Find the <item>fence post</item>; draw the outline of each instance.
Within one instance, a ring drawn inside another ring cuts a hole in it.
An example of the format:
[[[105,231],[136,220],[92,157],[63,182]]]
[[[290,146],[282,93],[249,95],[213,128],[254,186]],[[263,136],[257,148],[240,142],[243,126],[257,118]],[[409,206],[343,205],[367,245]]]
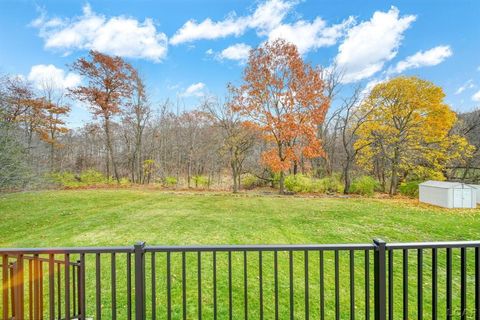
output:
[[[139,242],[134,245],[135,263],[135,320],[146,320],[145,307],[145,259],[144,255],[145,251],[145,242]]]
[[[375,311],[375,320],[386,320],[386,242],[380,239],[374,239],[373,241],[375,246],[374,259],[374,295],[375,301],[374,305]]]

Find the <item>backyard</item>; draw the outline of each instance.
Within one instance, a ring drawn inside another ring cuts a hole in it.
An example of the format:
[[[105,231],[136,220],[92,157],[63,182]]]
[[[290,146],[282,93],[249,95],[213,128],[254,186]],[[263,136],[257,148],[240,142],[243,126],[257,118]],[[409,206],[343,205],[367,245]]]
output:
[[[1,247],[101,246],[130,245],[140,240],[157,245],[218,244],[294,244],[317,243],[367,243],[377,236],[388,242],[467,240],[480,239],[480,210],[456,210],[442,209],[404,199],[344,198],[241,195],[237,196],[224,193],[200,193],[162,192],[146,190],[114,190],[48,191],[7,194],[0,196],[0,230],[2,234]]]
[[[131,246],[140,239],[151,245],[234,244],[302,244],[371,243],[373,238],[381,238],[388,242],[471,240],[480,239],[480,210],[450,210],[437,208],[406,199],[277,196],[273,195],[154,191],[146,189],[89,190],[29,192],[3,195],[0,200],[2,247],[119,246]],[[197,267],[202,269],[202,316],[208,318],[213,315],[212,259],[216,259],[218,318],[228,318],[227,253],[219,253],[213,258],[212,253],[202,253],[202,267],[198,266],[196,252],[186,254],[187,301],[186,315],[190,318],[198,317],[198,278]],[[152,317],[151,292],[155,290],[155,311],[159,319],[166,318],[166,254],[157,254],[155,270],[156,288],[152,290],[151,279],[151,254],[146,256],[147,317]],[[243,253],[232,253],[233,317],[244,316],[244,294]],[[248,255],[248,315],[252,318],[259,317],[259,254],[251,251]],[[296,318],[304,318],[304,251],[293,252],[293,293]],[[287,252],[278,252],[279,304],[280,319],[289,316],[289,272]],[[180,318],[182,313],[182,287],[181,254],[171,253],[172,318]],[[262,307],[266,319],[273,318],[273,253],[265,252],[262,258],[264,289]],[[364,253],[358,250],[355,254],[355,314],[358,319],[365,319],[365,306]],[[325,315],[327,319],[334,316],[335,309],[334,256],[332,252],[325,252]],[[341,318],[350,316],[348,251],[339,253],[340,271],[339,289]],[[111,318],[111,257],[106,255],[101,258],[101,312],[105,318]],[[318,318],[319,255],[311,251],[309,258],[310,318]],[[116,259],[116,305],[120,319],[126,316],[125,255],[117,254]],[[86,259],[87,315],[95,315],[95,257],[91,255]],[[423,313],[428,316],[431,312],[431,250],[424,250]],[[416,255],[414,250],[410,253],[409,270],[409,317],[416,317],[417,272]],[[445,250],[438,251],[438,316],[445,315]],[[394,267],[394,308],[399,316],[402,309],[402,257],[398,254]],[[453,250],[453,312],[459,312],[460,268],[460,250]],[[474,254],[469,254],[467,295],[474,296]],[[373,307],[373,280],[370,278],[370,308]],[[469,310],[474,310],[473,299],[468,301]],[[78,255],[70,255],[72,260],[78,259]],[[373,273],[372,259],[369,266]]]

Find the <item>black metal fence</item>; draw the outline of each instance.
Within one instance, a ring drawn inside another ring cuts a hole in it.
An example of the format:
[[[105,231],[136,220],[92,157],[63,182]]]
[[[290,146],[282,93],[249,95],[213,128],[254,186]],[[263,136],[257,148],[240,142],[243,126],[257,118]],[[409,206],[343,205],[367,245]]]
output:
[[[34,249],[0,249],[1,262],[2,300],[0,308],[4,319],[197,319],[424,319],[480,319],[480,242],[386,243],[379,239],[369,244],[313,245],[167,246],[145,246],[143,242],[131,247],[105,247]]]

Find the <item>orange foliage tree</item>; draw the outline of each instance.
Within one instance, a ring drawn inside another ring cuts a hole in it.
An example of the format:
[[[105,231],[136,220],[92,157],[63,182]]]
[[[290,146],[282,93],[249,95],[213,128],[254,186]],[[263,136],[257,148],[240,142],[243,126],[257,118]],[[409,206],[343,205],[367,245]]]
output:
[[[245,123],[260,131],[264,139],[271,143],[273,147],[262,154],[262,161],[273,171],[279,173],[279,183],[280,193],[284,193],[284,177],[286,171],[296,166],[302,157],[313,158],[325,156],[321,141],[317,135],[317,127],[323,123],[329,104],[329,99],[324,95],[325,85],[321,76],[321,70],[303,61],[295,45],[279,39],[252,50],[243,76],[243,84],[239,87],[230,86],[234,95],[233,108],[249,119]]]
[[[93,115],[102,119],[102,124],[106,139],[106,145],[108,153],[106,161],[107,171],[111,160],[115,177],[118,183],[120,179],[115,158],[111,135],[111,120],[122,111],[120,107],[125,100],[131,97],[133,89],[133,82],[136,77],[136,70],[128,63],[118,56],[114,57],[95,51],[90,51],[88,58],[80,58],[72,65],[72,69],[84,77],[89,83],[85,86],[79,86],[70,90],[70,94],[79,100],[88,104],[91,108]]]

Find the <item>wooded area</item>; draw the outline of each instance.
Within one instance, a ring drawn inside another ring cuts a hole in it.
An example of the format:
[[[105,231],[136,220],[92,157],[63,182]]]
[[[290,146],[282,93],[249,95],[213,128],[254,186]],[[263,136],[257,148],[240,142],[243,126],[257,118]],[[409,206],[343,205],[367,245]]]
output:
[[[346,88],[342,83],[342,72],[335,67],[322,68],[303,61],[295,46],[282,40],[277,40],[252,50],[240,86],[227,84],[229,94],[225,97],[204,96],[198,105],[181,112],[179,106],[167,99],[160,105],[154,105],[143,78],[127,60],[92,51],[69,67],[83,77],[82,85],[71,89],[61,89],[46,78],[40,90],[24,79],[10,75],[0,77],[0,190],[13,190],[56,186],[73,187],[100,183],[118,185],[143,184],[160,184],[166,187],[230,189],[236,192],[242,188],[275,187],[281,192],[321,192],[370,193],[361,188],[366,184],[378,191],[396,194],[399,186],[428,179],[447,179],[477,182],[480,178],[480,111],[457,114],[445,103],[443,89],[430,82],[414,77],[397,77],[378,84],[369,92],[361,88]],[[80,128],[67,128],[65,121],[73,103],[81,103],[89,107],[93,120]]]

